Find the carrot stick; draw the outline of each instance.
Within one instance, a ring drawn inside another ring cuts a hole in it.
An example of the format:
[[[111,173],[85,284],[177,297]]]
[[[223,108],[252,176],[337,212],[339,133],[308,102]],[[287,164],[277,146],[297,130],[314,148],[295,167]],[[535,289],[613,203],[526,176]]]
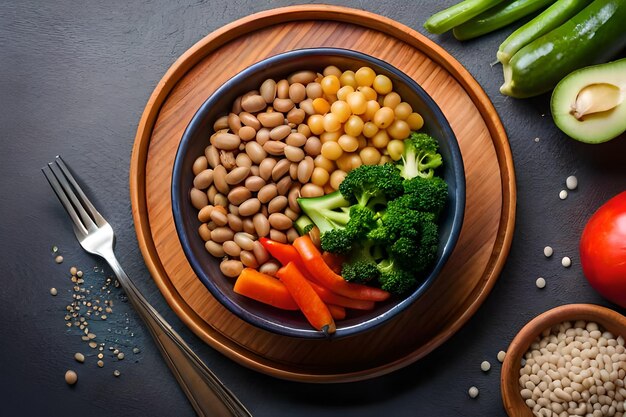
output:
[[[293,262],[289,262],[287,265],[279,269],[276,275],[283,283],[311,325],[315,328],[327,334],[332,334],[337,330],[332,316],[327,306],[320,298]]]
[[[298,310],[299,308],[297,304],[283,283],[279,280],[269,275],[263,274],[252,268],[245,268],[240,274],[234,285],[234,291],[239,294],[266,304],[285,310]]]
[[[310,284],[314,290],[327,305],[332,304],[343,307],[358,310],[370,310],[374,308],[374,301],[366,300],[361,300],[347,297],[334,293],[327,288],[310,280]]]
[[[345,319],[346,315],[346,310],[344,307],[331,304],[327,304],[327,306],[334,320],[340,320]]]
[[[345,261],[344,256],[326,251],[322,252],[322,257],[328,266],[336,273],[340,275],[344,261]]]
[[[305,235],[299,237],[294,240],[293,245],[301,256],[305,266],[321,285],[340,295],[347,297],[361,300],[380,301],[386,300],[390,297],[389,293],[381,289],[359,284],[349,283],[333,271],[325,262],[320,252],[315,246],[309,237]]]

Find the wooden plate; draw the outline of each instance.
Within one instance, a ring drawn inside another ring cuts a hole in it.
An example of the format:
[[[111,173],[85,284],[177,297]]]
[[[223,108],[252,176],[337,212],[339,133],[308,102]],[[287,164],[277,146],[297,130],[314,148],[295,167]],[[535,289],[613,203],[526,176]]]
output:
[[[515,218],[515,184],[512,157],[504,129],[488,97],[469,73],[444,50],[415,31],[392,20],[364,11],[325,5],[303,5],[270,10],[246,17],[217,30],[197,43],[175,62],[153,92],[140,121],[131,159],[130,188],[133,216],[140,248],[154,280],[176,314],[205,342],[236,362],[263,373],[290,380],[313,382],[343,382],[367,379],[391,372],[418,360],[443,343],[467,321],[485,299],[498,277],[510,248]],[[275,335],[253,327],[234,316],[217,302],[194,274],[182,251],[173,222],[170,199],[172,167],[176,151],[183,132],[194,113],[216,88],[239,71],[264,58],[284,51],[313,46],[332,46],[357,50],[387,61],[415,79],[436,101],[448,119],[458,139],[466,168],[467,198],[465,220],[457,246],[441,275],[421,299],[396,319],[370,333],[338,340],[304,340]]]

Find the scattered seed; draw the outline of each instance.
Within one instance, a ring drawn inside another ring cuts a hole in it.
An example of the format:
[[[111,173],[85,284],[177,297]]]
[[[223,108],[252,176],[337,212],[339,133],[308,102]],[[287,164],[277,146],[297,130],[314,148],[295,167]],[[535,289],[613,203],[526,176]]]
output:
[[[97,347],[97,343],[93,341],[89,342],[89,347],[93,349],[95,349]]]
[[[571,266],[571,259],[568,257],[563,257],[561,262],[562,264],[562,266],[567,268]]]
[[[56,245],[52,247],[52,251],[53,253],[57,253],[58,252],[58,248]]]
[[[115,377],[119,377],[121,373],[120,372],[119,370],[115,370],[114,369],[113,374]]]
[[[62,263],[64,259],[63,256],[59,255],[55,257],[55,262],[58,264]]]
[[[506,352],[501,350],[502,351],[499,351],[497,355],[497,359],[500,363],[504,362],[506,356]]]
[[[490,370],[491,366],[490,362],[486,360],[481,363],[481,370],[484,372],[486,372]]]
[[[74,357],[77,362],[83,363],[85,359],[85,357],[82,353],[76,352],[78,353],[75,353]]]
[[[537,137],[533,140],[537,143],[541,140],[539,139],[541,138]]]
[[[117,354],[117,359],[119,360],[123,360],[125,355],[123,354],[125,353],[121,352]]]
[[[76,276],[80,278],[84,277],[83,276],[83,271],[79,270],[78,272],[77,270]]]
[[[561,190],[559,194],[559,198],[562,200],[565,200],[567,198],[568,194],[567,190]]]
[[[546,280],[544,278],[540,277],[538,279],[537,277],[536,284],[537,288],[543,289],[546,285]]]
[[[477,387],[473,386],[469,388],[468,393],[471,398],[475,398],[479,395],[479,391]]]
[[[140,349],[136,347],[134,348],[133,349],[133,353],[138,354],[140,351]]]
[[[573,190],[577,188],[578,184],[578,182],[577,177],[572,175],[566,178],[566,186],[569,190]]]
[[[104,355],[101,353],[100,353],[97,355],[98,359],[103,359]]]
[[[74,276],[75,276],[77,272],[77,268],[74,266],[73,265],[70,269],[70,274]]]
[[[544,256],[549,258],[550,257],[552,256],[554,252],[552,247],[548,246],[547,245],[544,249]]]
[[[116,355],[120,352],[119,351],[118,349],[114,349],[113,352],[114,355]]]
[[[65,379],[66,383],[70,385],[74,385],[77,381],[78,376],[77,376],[76,372],[72,370],[68,370],[65,374]]]
[[[57,289],[53,287],[53,288],[50,289],[50,293],[52,296],[56,296],[58,293]]]
[[[102,368],[104,366],[104,362],[102,360],[98,360],[97,363],[98,367]]]

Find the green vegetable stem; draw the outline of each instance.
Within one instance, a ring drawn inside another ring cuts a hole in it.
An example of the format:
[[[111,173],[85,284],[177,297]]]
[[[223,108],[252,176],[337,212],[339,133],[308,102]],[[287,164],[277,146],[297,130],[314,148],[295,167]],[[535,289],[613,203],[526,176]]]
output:
[[[531,42],[561,25],[590,4],[592,0],[558,0],[537,16],[516,30],[509,36],[501,44],[497,53],[497,60],[503,64],[507,64],[515,53],[520,49]]]
[[[453,33],[456,39],[461,40],[468,40],[491,32],[506,26],[528,15],[544,8],[553,3],[555,0],[517,0],[515,1],[502,3],[493,7],[462,24],[453,28]]]
[[[487,10],[502,2],[504,0],[465,0],[454,5],[431,16],[424,24],[425,29],[434,34],[441,34],[469,20]]]
[[[626,31],[624,27],[626,20],[626,0],[596,0],[565,23],[520,49],[503,68],[504,82],[500,89],[501,94],[518,98],[532,97],[550,91],[566,75],[579,68],[608,61],[626,46]]]

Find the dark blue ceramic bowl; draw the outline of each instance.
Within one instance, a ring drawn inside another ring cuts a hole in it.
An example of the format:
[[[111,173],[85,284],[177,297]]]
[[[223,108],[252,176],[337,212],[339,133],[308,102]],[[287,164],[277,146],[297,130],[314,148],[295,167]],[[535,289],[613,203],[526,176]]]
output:
[[[377,73],[386,74],[393,82],[395,91],[417,111],[422,115],[425,123],[423,130],[438,139],[444,162],[441,173],[449,186],[449,200],[440,224],[440,241],[436,263],[420,285],[411,293],[401,298],[396,297],[377,305],[371,312],[351,312],[347,318],[337,322],[337,332],[331,337],[336,338],[365,332],[392,319],[416,301],[436,279],[453,250],[461,230],[465,205],[465,180],[463,162],[457,141],[446,119],[435,102],[413,79],[384,61],[355,51],[332,48],[314,48],[291,51],[270,57],[249,67],[233,77],[213,93],[196,113],[184,133],[176,155],[172,181],[172,206],[176,229],[185,254],[195,273],[216,299],[235,315],[256,327],[279,334],[293,337],[313,339],[324,338],[322,333],[314,330],[299,312],[285,312],[238,295],[233,290],[233,279],[226,278],[219,270],[219,260],[211,256],[204,248],[204,243],[198,234],[197,210],[191,205],[189,196],[193,179],[192,164],[208,144],[214,121],[229,111],[235,98],[258,87],[267,78],[280,79],[297,70],[316,70],[320,72],[328,65],[334,65],[344,70],[356,70],[363,66],[369,66]]]

